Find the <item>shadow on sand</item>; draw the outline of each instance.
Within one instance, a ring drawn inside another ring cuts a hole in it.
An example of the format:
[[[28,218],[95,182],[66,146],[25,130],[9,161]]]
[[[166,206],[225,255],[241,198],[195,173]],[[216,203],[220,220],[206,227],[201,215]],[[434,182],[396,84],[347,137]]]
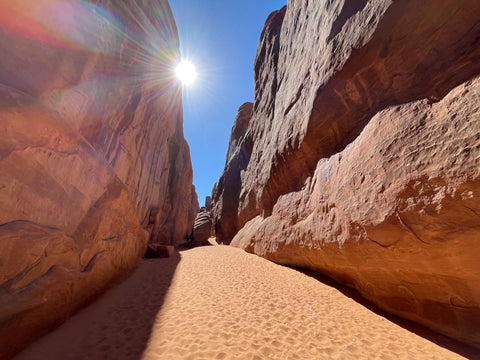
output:
[[[175,273],[175,269],[180,261],[180,253],[176,250],[172,257],[161,259],[143,259],[132,275],[110,289],[90,305],[79,312],[54,331],[37,341],[14,358],[16,360],[30,360],[59,359],[78,360],[95,359],[110,360],[133,360],[140,359],[147,346],[155,319],[161,309]]]
[[[426,327],[408,320],[398,317],[383,310],[373,303],[365,298],[357,291],[336,282],[313,271],[300,268],[292,267],[296,270],[328,286],[335,288],[343,294],[371,311],[403,328],[436,344],[442,347],[469,359],[480,359],[480,349],[478,349],[469,345],[436,332]]]

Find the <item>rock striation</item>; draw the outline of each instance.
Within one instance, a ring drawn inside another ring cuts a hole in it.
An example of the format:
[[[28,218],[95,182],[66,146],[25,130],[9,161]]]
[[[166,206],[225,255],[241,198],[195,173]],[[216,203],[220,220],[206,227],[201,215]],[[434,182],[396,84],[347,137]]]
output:
[[[282,264],[310,268],[356,289],[384,309],[480,347],[480,288],[476,283],[480,272],[475,259],[479,259],[480,135],[479,93],[480,55],[480,4],[475,1],[386,1],[378,0],[350,2],[337,0],[323,3],[293,1],[267,19],[260,41],[255,62],[255,99],[250,120],[243,140],[235,143],[236,149],[244,146],[250,150],[247,162],[239,166],[227,156],[225,171],[213,191],[214,230],[230,227],[229,232],[216,232],[217,241],[232,244]],[[227,189],[225,177],[233,172],[241,182],[231,191]],[[229,199],[228,217],[223,215],[224,199]]]
[[[190,242],[187,244],[192,247],[197,246],[209,245],[208,239],[210,238],[211,234],[212,224],[212,220],[210,211],[206,207],[202,207],[196,216],[193,228],[192,236]]]
[[[145,253],[148,243],[171,245],[182,242],[186,234],[191,234],[198,203],[193,185],[189,148],[183,136],[182,121],[181,88],[173,74],[174,64],[179,55],[177,30],[167,1],[139,2],[105,0],[74,2],[52,0],[37,4],[33,2],[3,2],[0,6],[0,177],[0,328],[0,358],[8,357],[41,334],[59,323],[98,294],[116,279],[132,270]]]

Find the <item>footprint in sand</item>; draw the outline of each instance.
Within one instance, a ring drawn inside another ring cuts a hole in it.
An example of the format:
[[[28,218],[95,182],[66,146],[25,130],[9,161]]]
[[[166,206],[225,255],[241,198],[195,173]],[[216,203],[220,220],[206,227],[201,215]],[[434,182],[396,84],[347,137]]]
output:
[[[214,246],[187,250],[180,253],[181,259],[164,300],[156,301],[162,292],[152,291],[152,273],[162,274],[168,262],[142,263],[132,277],[105,294],[102,301],[93,304],[13,360],[52,359],[87,360],[91,359],[136,360],[207,360],[254,359],[258,360],[379,359],[462,359],[463,357],[383,318],[350,299],[337,290],[295,270],[279,266],[238,249],[225,246]],[[138,293],[143,281],[147,297],[139,301],[136,296],[119,296],[114,294]],[[308,295],[308,303],[298,297],[300,293]],[[480,358],[479,351],[470,358]],[[217,267],[228,271],[212,271]],[[294,292],[290,284],[295,284]]]

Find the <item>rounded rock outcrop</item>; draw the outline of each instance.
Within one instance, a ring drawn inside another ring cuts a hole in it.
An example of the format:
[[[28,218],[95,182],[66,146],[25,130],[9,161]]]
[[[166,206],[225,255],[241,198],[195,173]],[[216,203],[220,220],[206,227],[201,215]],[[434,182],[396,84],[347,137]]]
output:
[[[190,242],[188,242],[188,246],[198,246],[209,245],[209,239],[211,235],[212,223],[211,213],[206,207],[202,207],[199,212],[198,212],[194,222],[192,236]]]

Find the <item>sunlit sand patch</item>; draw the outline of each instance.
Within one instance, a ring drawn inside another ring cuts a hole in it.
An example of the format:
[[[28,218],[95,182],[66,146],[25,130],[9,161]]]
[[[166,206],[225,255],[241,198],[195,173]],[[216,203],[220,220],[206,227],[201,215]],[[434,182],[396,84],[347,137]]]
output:
[[[148,347],[144,354],[143,360],[170,359],[344,359],[350,358],[373,359],[458,359],[462,357],[412,333],[367,309],[337,290],[293,269],[283,267],[236,249],[225,246],[215,246],[194,249],[183,252],[165,302],[155,321]]]
[[[134,360],[190,359],[194,360],[209,359],[302,359],[463,359],[463,357],[419,336],[362,306],[338,290],[296,270],[280,266],[236,248],[219,245],[184,250],[167,259],[143,260],[135,273],[57,329],[21,353],[15,360],[65,359],[74,360],[97,359]]]

